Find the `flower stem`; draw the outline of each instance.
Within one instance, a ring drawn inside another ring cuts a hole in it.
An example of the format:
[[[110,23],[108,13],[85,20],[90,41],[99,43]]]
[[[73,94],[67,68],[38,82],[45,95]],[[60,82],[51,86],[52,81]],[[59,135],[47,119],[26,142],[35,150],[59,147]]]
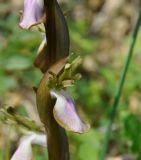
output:
[[[48,106],[49,113],[50,113],[47,118],[47,124],[45,124],[46,133],[47,137],[47,142],[48,158],[50,160],[69,160],[69,149],[67,136],[65,130],[61,127],[59,125],[54,118],[53,111],[53,110],[55,103],[56,100],[52,100],[50,104],[50,106]]]
[[[44,76],[39,85],[36,93],[37,95],[36,94],[37,107],[40,118],[45,127],[47,135],[47,147],[49,158],[47,159],[52,160],[69,160],[69,149],[67,136],[64,129],[59,126],[59,125],[54,118],[53,111],[56,101],[56,100],[51,98],[49,85],[49,80],[50,74],[48,70]],[[63,67],[64,67],[66,63],[63,59],[55,65],[50,68],[50,71],[57,75],[61,72]]]
[[[110,138],[110,135],[112,130],[112,126],[114,119],[116,115],[117,110],[119,102],[122,92],[124,84],[126,77],[126,76],[129,66],[132,56],[135,45],[137,38],[138,33],[141,21],[141,8],[139,14],[137,21],[132,37],[131,43],[129,49],[127,57],[123,71],[121,75],[121,77],[118,88],[117,89],[117,90],[114,101],[111,112],[110,113],[110,117],[107,128],[105,136],[105,139],[102,152],[101,155],[100,160],[105,160],[107,151],[108,150],[108,146]]]

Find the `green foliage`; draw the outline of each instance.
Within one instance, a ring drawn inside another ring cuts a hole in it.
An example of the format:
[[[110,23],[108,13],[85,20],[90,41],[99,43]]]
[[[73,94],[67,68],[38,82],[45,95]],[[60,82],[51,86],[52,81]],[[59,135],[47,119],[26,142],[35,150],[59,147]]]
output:
[[[37,49],[40,43],[41,39],[41,38],[38,32],[32,31],[24,31],[19,28],[17,22],[17,18],[18,17],[13,14],[12,14],[5,20],[7,21],[3,20],[0,23],[0,28],[2,32],[3,36],[3,40],[4,39],[0,45],[0,81],[2,85],[0,87],[0,91],[5,92],[10,89],[13,89],[18,87],[18,79],[22,79],[23,80],[31,83],[34,85],[39,81],[41,74],[39,71],[33,68],[33,64],[34,58],[35,58],[37,53]]]
[[[100,64],[97,60],[98,54],[98,47],[102,45],[102,40],[95,37],[91,37],[89,34],[89,24],[83,20],[74,21],[70,19],[69,24],[72,46],[71,50],[75,53],[79,53],[85,59],[86,56],[91,56],[92,60],[97,65],[97,69],[91,73],[87,72],[86,68],[82,65],[80,69],[82,72],[83,78],[79,81],[76,84],[71,90],[78,106],[82,106],[83,110],[87,115],[86,119],[90,121],[92,128],[87,134],[79,135],[69,133],[71,158],[73,160],[98,160],[102,146],[102,142],[107,124],[111,104],[115,95],[115,91],[121,69],[123,68],[123,63],[126,55],[120,52],[115,56],[113,52],[112,55],[113,60],[108,62],[108,64]],[[0,45],[0,99],[4,99],[5,94],[11,91],[20,90],[24,87],[28,89],[38,84],[41,78],[41,72],[37,69],[33,67],[33,62],[36,56],[37,49],[41,41],[41,35],[36,31],[27,31],[21,30],[18,26],[18,16],[13,13],[8,15],[0,21],[0,31],[2,38]],[[132,113],[131,106],[132,108],[131,97],[137,94],[136,98],[140,107],[141,101],[140,95],[141,89],[141,69],[141,53],[140,43],[141,39],[141,33],[140,31],[132,62],[130,66],[130,71],[128,74],[118,111],[117,117],[114,125],[116,129],[113,129],[111,141],[113,147],[109,146],[109,154],[117,155],[121,155],[129,153],[137,155],[138,159],[141,159],[141,147],[140,143],[141,139],[141,121],[140,117],[141,113]],[[47,153],[35,147],[34,150],[35,160],[40,160],[47,159]],[[23,115],[28,116],[23,106],[17,111]],[[0,148],[0,160],[5,158],[5,151],[1,148]],[[123,43],[124,42],[126,47],[130,37],[124,37]],[[116,61],[118,65],[113,66]],[[110,52],[109,55],[105,52],[106,56],[110,56]]]
[[[13,89],[17,86],[17,83],[14,77],[11,77],[7,78],[7,75],[3,72],[1,70],[0,75],[0,84],[2,84],[0,87],[0,91],[1,93],[8,90]]]
[[[91,160],[93,159],[97,159],[99,158],[100,150],[100,145],[102,137],[103,136],[96,131],[97,130],[91,129],[89,132],[83,135],[70,134],[70,138],[72,143],[76,145],[74,145],[75,148],[74,149],[76,153],[75,154],[77,155],[73,156],[72,155],[72,159],[77,160],[83,160],[87,159]]]
[[[136,156],[137,154],[138,160],[139,160],[141,155],[141,147],[140,143],[141,139],[141,118],[136,116],[137,115],[130,114],[125,118],[124,123],[124,132],[125,136],[129,143],[129,148]]]
[[[78,54],[84,55],[92,53],[92,52],[97,46],[97,40],[96,40],[93,38],[87,36],[86,33],[88,28],[88,24],[85,23],[87,22],[83,20],[83,21],[81,20],[79,21],[78,21],[74,23],[72,22],[74,21],[70,21],[69,23],[70,29],[70,36],[72,40],[73,44],[73,51],[75,48],[75,52]]]
[[[4,151],[2,150],[0,150],[0,158],[1,160],[4,159]]]
[[[33,148],[33,152],[35,160],[48,160],[48,156],[47,153],[46,148],[42,149],[40,148],[42,147],[34,146]]]

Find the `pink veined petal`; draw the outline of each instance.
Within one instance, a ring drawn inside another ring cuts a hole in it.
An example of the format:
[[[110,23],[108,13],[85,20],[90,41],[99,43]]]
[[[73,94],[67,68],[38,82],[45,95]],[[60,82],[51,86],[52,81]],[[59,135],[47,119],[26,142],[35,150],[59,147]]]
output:
[[[22,137],[20,141],[20,143],[17,150],[16,151],[12,157],[11,160],[31,160],[32,158],[32,146],[30,145],[35,144],[36,144],[40,145],[44,147],[46,147],[46,136],[43,134],[39,134],[33,133],[27,136]]]
[[[52,91],[51,94],[52,96],[57,98],[56,103],[54,107],[53,114],[54,112],[54,117],[56,120],[60,125],[61,126],[67,130],[75,132],[82,133],[86,132],[89,128],[90,126],[88,124],[84,124],[79,117],[76,111],[74,102],[71,97],[70,97],[66,91],[61,91],[61,93]]]
[[[19,24],[21,28],[26,29],[28,29],[35,25],[36,25],[42,22],[44,14],[44,4],[43,0],[25,0],[24,3],[24,10],[21,21]]]

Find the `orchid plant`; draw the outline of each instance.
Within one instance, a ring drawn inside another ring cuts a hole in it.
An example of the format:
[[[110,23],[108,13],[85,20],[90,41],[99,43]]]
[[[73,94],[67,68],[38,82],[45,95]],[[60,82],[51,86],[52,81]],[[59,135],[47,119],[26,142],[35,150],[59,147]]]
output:
[[[77,56],[74,54],[69,55],[70,42],[69,37],[69,33],[65,18],[59,5],[57,0],[24,0],[24,8],[19,26],[23,29],[29,29],[36,25],[38,28],[41,23],[44,25],[45,37],[42,42],[39,48],[37,57],[34,62],[35,66],[39,68],[43,73],[43,77],[38,86],[34,89],[36,93],[37,107],[40,118],[44,126],[45,130],[45,134],[31,133],[21,139],[19,146],[17,150],[11,159],[12,160],[21,160],[21,156],[25,160],[31,160],[32,156],[31,144],[37,144],[42,146],[47,147],[49,160],[69,160],[69,151],[68,142],[65,130],[80,133],[87,132],[90,126],[82,121],[79,116],[76,110],[75,103],[73,99],[69,94],[67,88],[73,85],[81,76],[80,74],[75,72],[75,71],[80,64],[81,60],[80,56]],[[46,138],[47,140],[47,146],[46,144]]]

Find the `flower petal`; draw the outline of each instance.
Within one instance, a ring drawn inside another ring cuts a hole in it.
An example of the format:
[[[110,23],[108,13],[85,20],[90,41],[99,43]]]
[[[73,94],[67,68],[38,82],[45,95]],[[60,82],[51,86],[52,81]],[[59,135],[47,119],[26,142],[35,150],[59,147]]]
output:
[[[32,158],[32,148],[31,144],[36,144],[46,147],[46,136],[42,134],[39,134],[33,133],[27,136],[22,137],[20,141],[20,143],[17,150],[16,151],[12,157],[11,160],[31,160]]]
[[[47,142],[45,141],[47,141],[46,136],[45,134],[34,134],[34,138],[32,140],[32,144],[35,144],[45,147],[47,146]]]
[[[24,10],[22,18],[20,24],[19,24],[21,28],[26,29],[28,29],[35,25],[36,25],[42,22],[44,14],[44,4],[43,0],[25,0],[24,3]]]
[[[12,157],[11,160],[31,160],[32,156],[32,151],[31,144],[32,138],[30,137],[25,137],[27,138],[22,139],[18,147],[18,148]]]
[[[52,91],[51,94],[52,96],[57,98],[55,106],[53,112],[54,113],[54,117],[56,120],[60,125],[61,126],[67,130],[69,130],[75,132],[82,133],[86,132],[89,128],[89,126],[88,124],[84,124],[80,119],[76,111],[74,101],[70,97],[67,92],[62,90],[61,93],[56,92]]]

